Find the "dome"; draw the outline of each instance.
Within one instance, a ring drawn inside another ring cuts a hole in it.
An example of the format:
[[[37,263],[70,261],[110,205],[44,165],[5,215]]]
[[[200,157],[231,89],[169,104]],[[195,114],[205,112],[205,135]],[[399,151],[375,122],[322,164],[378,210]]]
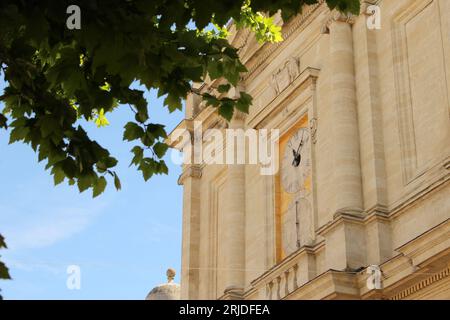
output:
[[[180,300],[180,285],[173,282],[176,272],[172,269],[168,269],[166,273],[167,277],[167,283],[162,284],[157,286],[151,290],[149,294],[147,295],[146,300]]]

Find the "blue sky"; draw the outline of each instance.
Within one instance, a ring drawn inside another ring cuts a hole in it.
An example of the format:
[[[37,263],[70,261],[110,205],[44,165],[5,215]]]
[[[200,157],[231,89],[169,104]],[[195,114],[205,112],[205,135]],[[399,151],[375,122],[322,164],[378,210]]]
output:
[[[110,184],[104,194],[93,200],[90,191],[80,194],[76,188],[63,184],[55,187],[49,172],[44,170],[45,163],[37,163],[37,156],[29,146],[19,143],[8,145],[9,135],[0,130],[0,232],[6,239],[9,249],[0,251],[3,260],[10,268],[13,281],[0,281],[0,288],[5,299],[143,299],[151,288],[165,280],[165,270],[170,267],[180,270],[181,244],[182,188],[176,184],[181,169],[170,162],[170,151],[166,162],[169,167],[169,176],[155,176],[146,183],[135,167],[128,167],[132,156],[129,151],[134,145],[122,141],[123,125],[133,117],[129,108],[122,106],[108,116],[110,126],[99,129],[93,124],[87,125],[88,132],[102,145],[108,148],[119,161],[117,169],[122,183],[122,190],[118,192]],[[170,114],[152,91],[147,96],[152,121],[166,124],[168,132],[183,119],[183,113],[178,111]],[[68,265],[80,265],[81,271],[81,290],[69,290],[66,285]],[[5,85],[0,75],[0,95]],[[179,283],[179,271],[175,280]]]

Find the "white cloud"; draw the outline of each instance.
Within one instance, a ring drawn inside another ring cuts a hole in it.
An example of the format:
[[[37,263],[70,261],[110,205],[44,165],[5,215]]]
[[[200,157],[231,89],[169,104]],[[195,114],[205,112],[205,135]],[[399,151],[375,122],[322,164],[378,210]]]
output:
[[[3,219],[1,232],[5,237],[10,250],[37,248],[47,247],[72,236],[82,231],[89,226],[99,213],[101,213],[106,207],[105,203],[99,202],[94,203],[90,202],[84,206],[64,206],[58,205],[54,206],[50,205],[41,205],[40,208],[35,208],[31,205],[26,212],[18,212],[17,208],[13,213],[5,207],[0,208],[0,211],[9,212],[7,219]]]
[[[17,260],[13,258],[6,259],[8,268],[13,269],[19,270],[27,272],[44,271],[51,274],[55,275],[59,275],[63,274],[65,270],[64,265],[60,264],[55,264],[44,262],[24,262],[20,260]]]

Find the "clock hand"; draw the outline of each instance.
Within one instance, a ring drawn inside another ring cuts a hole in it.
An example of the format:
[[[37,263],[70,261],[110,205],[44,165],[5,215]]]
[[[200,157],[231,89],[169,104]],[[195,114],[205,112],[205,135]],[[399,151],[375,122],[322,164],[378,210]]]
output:
[[[295,159],[297,153],[295,149],[293,147],[291,142],[289,142],[288,147],[291,148],[292,152],[293,150],[293,155]]]
[[[304,132],[303,130],[301,141],[297,149],[298,150],[293,150],[294,160],[293,158],[292,164],[294,167],[298,167],[300,165],[301,161],[301,156],[300,152],[299,152],[303,145],[304,136]]]
[[[294,157],[292,162],[292,166],[297,167],[299,166],[297,165],[299,165],[301,161],[301,157],[300,153],[296,152],[297,151],[293,150],[293,155]]]
[[[304,131],[303,131],[301,140],[296,152],[297,153],[298,153],[303,145],[304,133]]]

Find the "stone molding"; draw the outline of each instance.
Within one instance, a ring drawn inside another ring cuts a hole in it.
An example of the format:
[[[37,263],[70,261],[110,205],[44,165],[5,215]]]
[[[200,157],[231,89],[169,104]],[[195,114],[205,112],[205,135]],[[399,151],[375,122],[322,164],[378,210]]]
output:
[[[324,240],[312,246],[305,245],[287,257],[281,262],[275,265],[259,277],[252,281],[249,290],[245,292],[245,297],[250,295],[259,290],[264,290],[266,299],[282,299],[305,283],[312,279],[316,276],[315,268],[309,268],[306,270],[307,281],[299,279],[298,271],[303,271],[300,263],[302,259],[306,259],[306,263],[312,262],[318,252],[324,248]]]
[[[284,31],[282,31],[282,34],[284,41],[279,43],[269,43],[264,45],[261,49],[254,52],[255,55],[257,51],[261,51],[256,62],[250,66],[249,65],[248,71],[244,77],[244,81],[251,77],[254,72],[280,47],[286,42],[292,34],[303,26],[306,20],[310,18],[316,11],[319,8],[323,5],[325,5],[325,0],[319,0],[319,4],[310,5],[305,7],[301,15],[295,18],[289,23]]]
[[[440,272],[436,273],[425,279],[408,288],[401,291],[388,299],[391,300],[402,300],[413,294],[422,290],[427,287],[428,287],[437,282],[446,278],[450,275],[450,267],[448,267]]]
[[[403,299],[449,276],[448,258],[450,255],[450,220],[446,220],[418,237],[393,250],[400,253],[389,260],[380,265],[382,273],[383,288],[380,290],[368,290],[365,285],[367,278],[366,268],[359,273],[359,286],[362,299],[371,299],[376,298],[394,300],[398,300]]]
[[[271,76],[270,82],[270,86],[274,90],[276,95],[280,94],[280,93],[296,79],[300,73],[300,60],[296,57],[290,57],[278,68],[276,70]]]
[[[181,175],[179,177],[177,183],[178,181],[178,185],[183,185],[186,178],[193,178],[200,179],[202,175],[203,167],[204,166],[196,165],[188,165],[183,171]]]
[[[335,213],[332,220],[318,228],[316,231],[317,234],[322,234],[325,230],[330,228],[337,224],[342,220],[355,221],[359,221],[365,224],[375,216],[390,221],[394,218],[400,215],[409,207],[415,205],[416,201],[422,199],[427,195],[445,185],[450,180],[450,176],[448,173],[438,178],[434,183],[430,183],[423,189],[416,190],[416,192],[405,198],[399,204],[395,204],[393,207],[389,207],[382,205],[376,205],[366,210],[354,209],[356,208],[351,209],[341,210]],[[450,161],[448,161],[448,165],[450,166]],[[445,165],[447,162],[444,163],[444,167]]]
[[[336,22],[340,22],[347,23],[351,25],[355,23],[357,16],[354,15],[350,13],[343,13],[336,10],[333,10],[330,14],[328,18],[326,20],[322,28],[322,34],[329,34],[331,25]]]
[[[248,115],[248,125],[253,128],[272,127],[268,122],[267,124],[267,119],[276,119],[278,115],[285,119],[290,117],[292,110],[285,110],[287,100],[295,91],[300,90],[305,93],[305,99],[316,98],[314,94],[317,81],[320,71],[319,69],[308,67],[302,72],[285,88],[270,101],[267,101],[264,105],[259,107],[255,113]],[[275,125],[273,127],[280,127]]]
[[[244,292],[243,288],[234,287],[233,285],[233,287],[229,287],[225,289],[224,293],[220,298],[219,296],[218,300],[243,300],[244,298]]]
[[[317,137],[318,121],[317,117],[313,117],[315,118],[311,118],[309,121],[310,132],[312,140],[312,143],[315,144],[317,143]]]
[[[286,286],[286,281],[282,280],[286,272],[298,263],[300,258],[306,255],[314,255],[325,245],[323,241],[315,246],[301,249],[285,259],[282,263],[275,266],[253,281],[243,297],[257,295],[258,290],[268,299],[270,290],[279,290],[286,287],[290,289],[278,297],[274,297],[272,292],[272,298],[291,299],[337,299],[341,298],[360,299],[381,299],[398,300],[403,299],[437,282],[447,278],[450,274],[450,268],[448,264],[448,257],[450,253],[450,249],[442,250],[431,256],[423,256],[422,252],[429,251],[429,247],[435,247],[435,242],[439,239],[448,238],[450,221],[447,220],[434,228],[395,250],[401,253],[380,265],[383,281],[383,288],[370,290],[365,287],[368,275],[365,268],[359,271],[339,271],[330,269],[314,277],[309,281],[297,287]],[[422,275],[430,273],[426,278]],[[408,251],[410,247],[416,250]]]
[[[232,121],[234,120],[241,121],[245,121],[248,116],[249,115],[239,110],[235,109],[233,115]]]
[[[449,157],[446,159],[445,160],[443,164],[444,169],[449,170],[450,170],[450,157]]]

